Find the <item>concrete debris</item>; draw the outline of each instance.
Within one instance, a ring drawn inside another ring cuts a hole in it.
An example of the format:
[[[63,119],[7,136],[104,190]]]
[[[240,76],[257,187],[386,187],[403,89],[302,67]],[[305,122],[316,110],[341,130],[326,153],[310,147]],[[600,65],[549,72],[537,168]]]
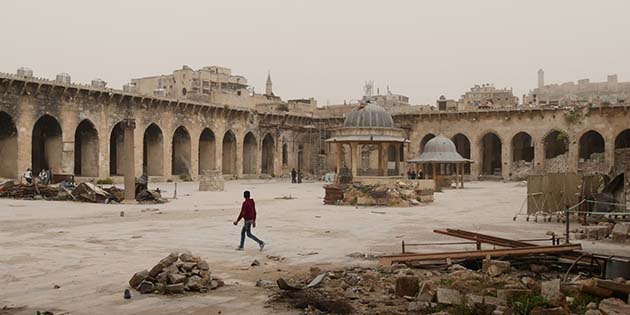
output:
[[[422,203],[433,202],[433,197],[434,189],[421,186],[421,182],[417,181],[411,181],[407,183],[401,181],[393,184],[379,184],[369,185],[356,183],[349,185],[329,185],[325,186],[326,193],[325,204],[338,204],[351,205],[374,206],[403,207],[408,207]]]
[[[625,283],[611,281],[579,279],[575,282],[561,283],[560,278],[564,276],[565,271],[547,270],[541,273],[533,273],[526,265],[497,260],[485,262],[489,270],[491,266],[502,266],[503,273],[495,277],[488,275],[488,271],[462,268],[452,269],[445,268],[438,270],[416,269],[405,266],[363,267],[355,266],[321,273],[321,283],[316,287],[307,288],[307,283],[313,282],[311,273],[307,272],[301,277],[290,279],[291,286],[283,279],[278,279],[278,285],[282,290],[272,297],[271,303],[285,303],[301,309],[305,315],[336,314],[492,314],[563,315],[576,314],[609,315],[630,314],[626,309],[630,306],[621,300],[609,299],[602,301],[598,307],[596,303],[585,305],[582,297],[593,298],[588,293],[579,290],[590,282],[592,286],[602,285],[613,286],[620,292],[626,290]],[[330,305],[344,305],[344,310],[355,310],[347,313],[330,311]],[[263,281],[256,286],[265,286]]]
[[[223,281],[217,278],[211,277],[208,263],[204,260],[197,256],[192,255],[189,251],[182,251],[181,254],[175,251],[162,259],[153,267],[149,271],[145,270],[135,273],[129,281],[129,287],[137,290],[142,294],[156,293],[163,294],[178,294],[186,292],[204,292],[215,289],[224,285]]]

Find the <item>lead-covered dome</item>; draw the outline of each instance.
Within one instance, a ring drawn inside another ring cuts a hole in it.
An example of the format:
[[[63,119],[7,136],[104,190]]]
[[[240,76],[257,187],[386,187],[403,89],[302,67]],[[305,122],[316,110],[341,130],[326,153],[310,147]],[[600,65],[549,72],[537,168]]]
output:
[[[368,105],[363,105],[355,109],[346,116],[343,126],[350,128],[394,128],[394,122],[392,116],[383,108],[374,104],[366,104]]]
[[[471,160],[463,158],[458,152],[455,145],[451,139],[438,135],[427,142],[424,147],[422,152],[419,157],[410,160],[407,162],[417,162],[421,163],[428,162],[447,163],[468,162]]]
[[[451,152],[458,153],[455,144],[449,139],[445,137],[439,135],[429,140],[425,145],[423,152],[442,152],[446,153]]]

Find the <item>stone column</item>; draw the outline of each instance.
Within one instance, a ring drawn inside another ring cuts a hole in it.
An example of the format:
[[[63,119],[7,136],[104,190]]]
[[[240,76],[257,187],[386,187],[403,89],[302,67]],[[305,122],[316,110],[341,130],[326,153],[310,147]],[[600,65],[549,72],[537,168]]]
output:
[[[577,173],[578,168],[579,150],[578,145],[575,139],[569,137],[568,154],[568,172],[571,173]]]
[[[337,142],[335,143],[336,155],[336,173],[339,174],[342,167],[342,161],[343,157],[342,150],[342,143]]]
[[[401,167],[400,160],[400,144],[397,144],[394,146],[396,151],[395,156],[395,162],[396,176],[399,176],[401,172],[400,165]]]
[[[458,189],[459,187],[459,181],[460,165],[461,164],[457,163],[455,165],[455,181],[456,179],[455,185],[456,183],[455,188]]]
[[[358,157],[357,143],[352,143],[350,144],[351,154],[351,169],[353,178],[357,176],[357,155]]]
[[[534,158],[533,162],[534,162],[533,168],[534,172],[540,174],[544,173],[545,163],[545,157],[544,140],[539,140],[541,141],[535,141],[534,146]]]
[[[512,165],[512,155],[511,140],[510,142],[506,141],[502,141],[501,146],[502,146],[501,150],[502,154],[501,153],[502,159],[502,176],[504,180],[506,180],[510,177],[509,174],[511,173]]]
[[[471,157],[470,159],[475,163],[471,163],[470,172],[471,178],[474,180],[478,180],[479,176],[481,172],[482,165],[481,152],[481,146],[480,142],[471,142]]]
[[[384,173],[385,171],[383,164],[383,145],[384,144],[380,143],[378,145],[378,175],[382,176],[387,175]]]
[[[124,203],[136,203],[135,194],[135,147],[134,142],[135,120],[131,119],[126,119],[124,122],[124,137],[123,139],[125,155],[124,164],[124,184],[125,188],[124,193]]]

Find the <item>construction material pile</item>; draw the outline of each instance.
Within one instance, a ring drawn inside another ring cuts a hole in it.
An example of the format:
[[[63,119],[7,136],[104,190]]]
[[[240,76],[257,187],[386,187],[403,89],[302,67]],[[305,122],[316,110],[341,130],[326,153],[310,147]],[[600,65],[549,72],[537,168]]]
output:
[[[437,269],[414,269],[402,264],[380,267],[349,267],[342,270],[332,270],[323,272],[317,268],[311,268],[311,274],[291,279],[279,279],[271,303],[277,306],[287,306],[305,310],[303,314],[481,314],[514,314],[533,315],[556,314],[560,315],[579,314],[630,314],[630,305],[617,297],[624,297],[624,290],[630,289],[630,282],[620,278],[614,281],[585,278],[578,275],[567,281],[562,281],[565,272],[554,270],[554,265],[520,264],[511,265],[510,261],[485,260],[481,269],[475,270],[456,264]]]
[[[408,207],[422,203],[433,202],[433,196],[434,190],[429,188],[421,188],[415,181],[405,182],[400,181],[394,184],[388,185],[377,184],[379,185],[367,185],[355,183],[346,187],[343,194],[343,199],[340,204],[349,205],[383,206],[394,207]]]
[[[204,293],[210,290],[217,289],[225,284],[221,279],[211,277],[211,272],[209,268],[209,264],[198,256],[194,256],[188,251],[184,251],[180,253],[174,252],[165,257],[157,264],[149,270],[144,270],[136,273],[129,281],[129,286],[143,294],[155,293],[160,294],[181,294],[185,292],[197,292]]]
[[[57,199],[58,193],[59,193],[58,188],[44,185],[28,185],[16,184],[12,181],[8,181],[0,184],[0,198],[25,199]]]

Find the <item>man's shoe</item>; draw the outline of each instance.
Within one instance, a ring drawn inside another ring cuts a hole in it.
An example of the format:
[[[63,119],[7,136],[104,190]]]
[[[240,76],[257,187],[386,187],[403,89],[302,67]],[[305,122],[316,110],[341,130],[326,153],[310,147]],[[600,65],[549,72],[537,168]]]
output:
[[[262,242],[259,244],[260,250],[261,252],[264,248],[265,244],[266,243]]]
[[[243,247],[237,247],[236,250],[239,251],[243,251],[244,250]]]

